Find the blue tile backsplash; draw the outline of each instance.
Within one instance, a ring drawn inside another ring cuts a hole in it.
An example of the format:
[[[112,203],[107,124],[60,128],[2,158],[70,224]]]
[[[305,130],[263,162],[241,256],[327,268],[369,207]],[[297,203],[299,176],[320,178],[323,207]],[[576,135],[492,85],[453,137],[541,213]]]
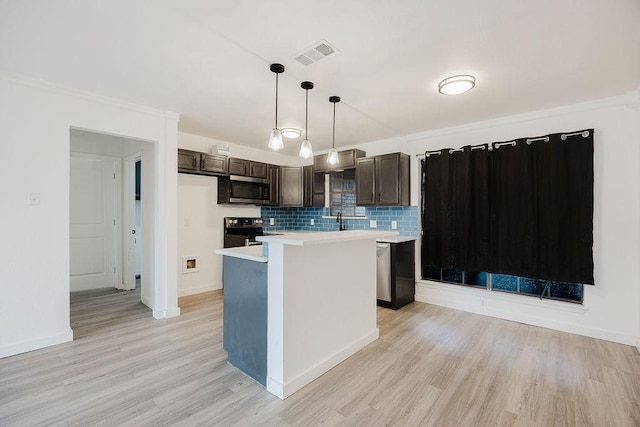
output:
[[[335,218],[322,218],[329,215],[329,208],[299,208],[261,207],[261,216],[264,221],[264,231],[300,230],[305,231],[338,231],[338,224]],[[418,207],[414,206],[406,207],[365,207],[366,219],[344,219],[343,223],[347,229],[370,230],[370,219],[377,222],[375,230],[380,230],[384,231],[391,230],[391,221],[397,221],[397,230],[401,236],[412,237],[418,237],[419,228]],[[270,217],[276,221],[274,225],[269,224]],[[314,219],[314,225],[310,225],[310,219]]]

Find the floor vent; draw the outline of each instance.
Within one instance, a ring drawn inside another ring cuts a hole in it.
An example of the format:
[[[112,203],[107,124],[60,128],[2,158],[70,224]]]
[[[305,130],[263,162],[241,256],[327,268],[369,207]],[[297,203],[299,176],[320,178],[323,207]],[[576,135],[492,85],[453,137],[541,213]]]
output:
[[[320,40],[319,42],[315,43],[310,47],[299,53],[294,55],[294,59],[303,65],[307,66],[329,56],[334,55],[341,52],[334,46],[325,40]]]

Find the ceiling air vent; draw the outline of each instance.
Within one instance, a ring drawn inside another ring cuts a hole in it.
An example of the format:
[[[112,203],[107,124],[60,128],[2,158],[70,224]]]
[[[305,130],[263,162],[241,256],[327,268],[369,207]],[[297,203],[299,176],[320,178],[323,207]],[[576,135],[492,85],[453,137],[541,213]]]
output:
[[[335,47],[325,40],[321,40],[310,47],[299,53],[294,55],[294,59],[303,65],[307,66],[331,55],[341,52]]]

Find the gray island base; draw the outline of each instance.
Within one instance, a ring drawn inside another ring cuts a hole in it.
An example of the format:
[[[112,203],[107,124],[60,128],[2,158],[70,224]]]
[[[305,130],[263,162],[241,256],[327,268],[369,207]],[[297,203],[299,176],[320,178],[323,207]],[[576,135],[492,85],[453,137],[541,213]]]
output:
[[[261,247],[221,249],[215,252],[224,256],[224,343],[229,355],[229,362],[263,385],[262,361],[266,363],[266,389],[283,400],[378,338],[379,332],[376,322],[376,239],[398,235],[394,232],[350,230],[346,231],[315,233],[287,233],[282,235],[257,237],[268,244],[268,259],[262,256]],[[266,360],[261,356],[264,313],[257,299],[261,299],[266,306]],[[266,288],[262,277],[265,265],[267,273]],[[248,319],[254,316],[257,323],[251,326]],[[246,315],[245,309],[256,313]],[[232,258],[239,262],[228,262]]]

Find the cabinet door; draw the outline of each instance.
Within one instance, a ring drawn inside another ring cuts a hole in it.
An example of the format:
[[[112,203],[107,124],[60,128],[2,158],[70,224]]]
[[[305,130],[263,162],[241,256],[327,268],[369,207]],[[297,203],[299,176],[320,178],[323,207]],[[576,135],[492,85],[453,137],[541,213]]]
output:
[[[313,206],[314,187],[313,170],[313,166],[303,166],[303,207],[309,207]]]
[[[303,204],[303,175],[301,167],[291,167],[283,166],[280,168],[281,174],[281,181],[280,204],[281,206],[290,207],[301,207]]]
[[[325,172],[317,172],[316,173],[314,169],[313,178],[313,196],[312,207],[325,207]]]
[[[267,179],[267,164],[259,162],[250,161],[249,164],[249,176],[257,178]]]
[[[338,164],[334,166],[329,165],[327,162],[328,154],[325,154],[314,156],[314,172],[328,172],[334,170],[351,169],[355,167],[356,163],[356,159],[364,157],[366,154],[363,150],[352,149],[338,152]]]
[[[228,165],[228,172],[230,175],[234,175],[249,176],[249,161],[244,159],[233,158],[229,158]]]
[[[213,174],[218,175],[227,173],[227,156],[217,155],[201,154],[200,171],[205,174]]]
[[[269,199],[267,203],[270,206],[278,206],[280,201],[280,167],[278,166],[269,164],[267,167],[267,172],[269,183]]]
[[[178,159],[177,164],[178,172],[198,172],[199,168],[200,153],[193,151],[188,150],[178,149]]]
[[[370,158],[361,158],[356,160],[356,206],[368,206],[376,204],[376,200],[375,159],[377,158],[372,157]]]
[[[400,175],[399,152],[375,157],[375,173],[376,175],[375,184],[377,192],[376,199],[376,204],[381,205],[400,205]]]

